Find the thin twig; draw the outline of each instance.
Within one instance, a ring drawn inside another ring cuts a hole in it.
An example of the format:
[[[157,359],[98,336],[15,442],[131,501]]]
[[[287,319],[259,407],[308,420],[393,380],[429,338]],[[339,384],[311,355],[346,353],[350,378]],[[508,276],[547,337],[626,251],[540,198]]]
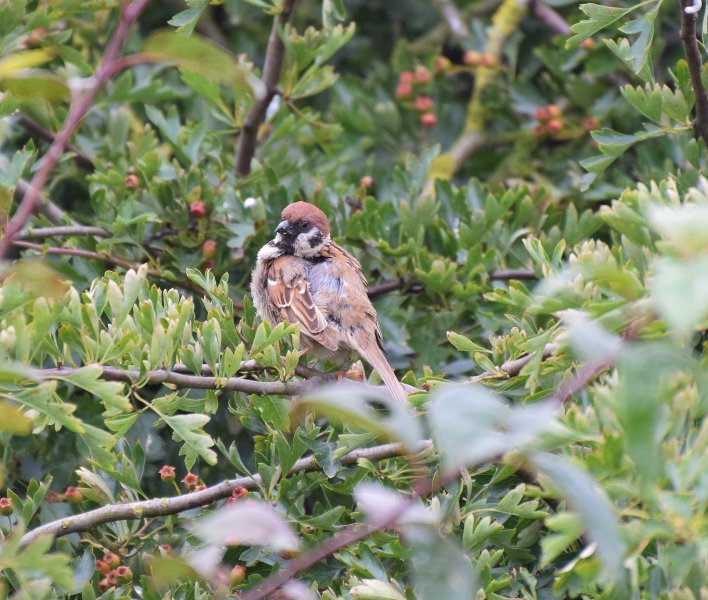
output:
[[[17,119],[18,123],[36,137],[51,143],[55,140],[55,134],[38,122],[26,115],[20,114]],[[88,171],[94,171],[94,164],[92,160],[77,147],[73,143],[68,143],[65,149],[75,154],[75,160],[80,167]]]
[[[531,6],[531,11],[534,16],[552,31],[558,34],[566,36],[570,33],[570,27],[564,18],[556,11],[541,0],[533,0]]]
[[[464,22],[464,20],[457,7],[452,0],[435,0],[435,4],[446,22],[449,30],[452,35],[459,38],[463,37],[470,32]]]
[[[473,383],[480,382],[489,379],[499,378],[501,376],[508,378],[518,375],[526,364],[530,363],[536,355],[536,352],[531,352],[521,357],[504,363],[495,372],[486,372],[469,378],[466,382]],[[542,356],[542,360],[545,360],[554,354],[558,348],[558,343],[550,343],[545,345]]]
[[[228,497],[235,488],[242,487],[250,490],[257,489],[261,482],[260,476],[256,474],[248,477],[242,477],[225,481],[200,491],[169,498],[160,498],[121,504],[112,504],[80,514],[59,519],[38,527],[28,532],[22,537],[21,546],[26,546],[41,536],[48,535],[59,537],[73,533],[87,531],[106,523],[125,520],[133,520],[170,515],[203,506]],[[374,461],[379,461],[404,455],[405,449],[401,444],[393,443],[367,448],[357,449],[345,455],[339,460],[343,465],[352,465],[363,459]],[[307,456],[295,462],[288,474],[318,470],[319,466],[314,456]],[[431,447],[431,442],[425,441],[420,444],[421,451]]]
[[[37,172],[31,181],[22,201],[6,227],[3,236],[0,240],[0,258],[4,257],[12,244],[13,239],[36,209],[41,200],[41,194],[56,165],[63,155],[74,133],[91,106],[96,96],[110,78],[116,60],[131,27],[150,0],[134,0],[122,9],[118,25],[105,49],[101,60],[93,76],[91,86],[72,101],[67,118],[48,149]]]
[[[694,4],[689,0],[679,0],[681,12],[681,26],[680,35],[682,42],[695,97],[695,109],[696,117],[694,121],[694,127],[696,134],[702,138],[706,147],[708,147],[708,94],[703,84],[701,75],[703,63],[697,39],[696,26],[698,14],[690,10]]]
[[[502,269],[495,271],[491,274],[490,278],[494,280],[536,280],[537,277],[534,271],[526,269]]]
[[[15,236],[15,240],[34,238],[54,237],[77,236],[85,236],[108,237],[112,234],[100,227],[78,225],[73,226],[66,226],[46,227],[28,228],[21,231]]]
[[[66,212],[51,201],[46,194],[42,193],[35,208],[37,212],[42,214],[51,222],[57,225],[64,223],[69,223],[73,225],[79,224],[72,218]],[[26,180],[20,179],[15,186],[14,201],[19,204],[27,193],[30,185]]]
[[[236,171],[239,176],[247,176],[251,170],[251,162],[255,153],[258,130],[266,115],[266,111],[277,91],[284,57],[284,44],[280,38],[279,29],[286,25],[290,18],[295,0],[283,0],[281,12],[274,20],[266,50],[265,59],[262,75],[263,90],[261,95],[255,101],[245,120],[240,133],[236,161]]]
[[[44,254],[51,254],[73,256],[96,260],[121,267],[127,270],[130,269],[137,270],[140,265],[136,265],[125,259],[107,254],[75,248],[54,247],[15,239],[11,244],[17,247],[31,249]],[[203,289],[187,279],[179,279],[168,276],[166,272],[160,269],[148,269],[147,274],[152,277],[182,288],[196,294],[203,295],[204,291]]]

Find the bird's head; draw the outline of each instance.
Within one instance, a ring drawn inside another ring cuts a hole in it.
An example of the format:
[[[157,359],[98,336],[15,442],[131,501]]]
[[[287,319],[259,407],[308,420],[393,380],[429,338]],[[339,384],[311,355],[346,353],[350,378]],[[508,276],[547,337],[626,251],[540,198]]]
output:
[[[330,228],[326,215],[314,205],[303,201],[299,201],[287,206],[281,213],[281,221],[275,230],[276,236],[272,243],[282,252],[305,258],[311,258],[319,255],[321,250],[330,240]]]

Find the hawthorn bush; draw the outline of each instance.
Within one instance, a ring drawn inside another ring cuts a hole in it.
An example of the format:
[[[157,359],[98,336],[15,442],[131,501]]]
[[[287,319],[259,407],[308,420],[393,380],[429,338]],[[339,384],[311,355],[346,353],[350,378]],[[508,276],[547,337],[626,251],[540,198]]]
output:
[[[704,600],[708,597],[708,375],[704,350],[708,320],[708,181],[704,176],[708,125],[701,1],[582,4],[573,0],[379,1],[234,0],[5,2],[0,5],[0,184],[2,282],[0,304],[0,598],[82,598],[503,599],[602,598]],[[360,259],[379,313],[389,359],[410,390],[410,407],[395,406],[355,367],[348,384],[331,381],[332,365],[315,365],[301,355],[298,327],[258,322],[247,291],[257,251],[271,236],[283,206],[305,198],[327,212],[337,239]]]

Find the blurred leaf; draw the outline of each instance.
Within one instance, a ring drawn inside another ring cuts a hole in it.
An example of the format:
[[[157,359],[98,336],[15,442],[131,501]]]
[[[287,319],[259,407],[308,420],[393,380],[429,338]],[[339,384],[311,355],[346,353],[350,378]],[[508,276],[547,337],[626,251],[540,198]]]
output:
[[[192,526],[193,532],[209,544],[219,546],[226,545],[259,545],[266,546],[275,550],[296,550],[299,544],[298,540],[283,517],[272,507],[264,503],[248,500],[244,500],[239,502],[226,505],[195,522]]]

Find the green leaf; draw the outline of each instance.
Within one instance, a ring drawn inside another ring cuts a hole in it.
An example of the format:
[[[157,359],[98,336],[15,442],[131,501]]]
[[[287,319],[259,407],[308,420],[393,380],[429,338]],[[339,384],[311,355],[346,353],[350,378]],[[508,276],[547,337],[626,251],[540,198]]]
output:
[[[304,409],[313,411],[351,426],[355,426],[378,434],[385,438],[400,441],[410,450],[415,450],[419,441],[423,439],[422,428],[419,421],[408,406],[390,397],[389,393],[371,386],[338,384],[323,387],[296,400],[291,410],[296,414]],[[390,414],[378,413],[369,403],[369,399],[383,404]]]
[[[571,31],[574,35],[569,38],[566,42],[566,47],[571,48],[576,46],[581,42],[586,39],[617,21],[632,11],[635,7],[626,8],[612,7],[600,4],[582,4],[579,9],[589,18],[578,22],[571,26]]]
[[[46,49],[36,49],[16,52],[0,59],[0,80],[12,75],[19,71],[44,64],[53,58],[54,53]]]
[[[142,52],[155,58],[176,64],[179,68],[197,73],[208,79],[241,88],[248,86],[247,72],[241,65],[238,59],[206,38],[198,35],[184,36],[169,30],[155,31],[149,36],[144,45]]]
[[[443,385],[436,388],[429,403],[429,420],[436,448],[441,452],[443,465],[446,472],[451,473],[462,467],[473,465],[501,456],[513,449],[523,450],[534,445],[540,435],[553,421],[555,407],[549,404],[539,403],[529,406],[511,407],[504,403],[500,397],[485,388],[472,385]]]
[[[618,521],[613,508],[604,492],[592,478],[579,468],[562,457],[544,453],[537,453],[532,456],[532,463],[553,482],[567,499],[570,504],[580,515],[589,535],[597,544],[597,553],[606,571],[615,581],[619,581],[624,571],[623,563],[625,546],[620,536]]]
[[[162,420],[173,430],[173,439],[184,442],[179,454],[185,457],[185,467],[190,471],[196,462],[197,458],[201,458],[208,464],[213,465],[217,463],[217,455],[211,448],[215,443],[212,437],[203,431],[203,427],[210,421],[210,417],[203,414],[195,413],[170,416],[164,414],[160,415]]]
[[[178,13],[169,20],[168,24],[178,28],[177,31],[182,34],[188,36],[192,33],[200,18],[203,12],[208,7],[208,0],[188,0],[189,8]]]
[[[89,365],[75,370],[70,374],[61,378],[66,382],[70,383],[98,397],[103,403],[107,410],[117,410],[123,412],[131,412],[132,406],[128,397],[125,393],[125,383],[108,381],[101,379],[102,369],[100,365]]]
[[[491,351],[473,342],[468,338],[452,331],[448,331],[446,334],[449,342],[458,350],[464,352],[481,352],[490,353]]]

